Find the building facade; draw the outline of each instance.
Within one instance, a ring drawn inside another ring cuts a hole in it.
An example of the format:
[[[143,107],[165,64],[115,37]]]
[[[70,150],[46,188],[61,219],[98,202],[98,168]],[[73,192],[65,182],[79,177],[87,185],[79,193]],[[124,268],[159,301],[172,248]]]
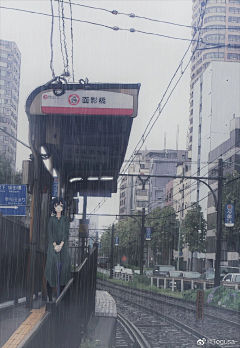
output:
[[[204,72],[212,61],[222,61],[235,63],[240,62],[240,0],[208,0],[204,2],[200,0],[193,0],[192,25],[193,27],[200,26],[199,36],[195,36],[202,42],[193,41],[192,50],[191,74],[190,91],[189,141],[189,152],[188,157],[192,159],[192,152],[193,146],[192,141],[194,137],[194,131],[193,116],[195,100],[194,101],[193,92],[194,86]],[[193,28],[193,35],[195,34],[195,30]]]
[[[15,42],[0,40],[0,127],[16,138],[17,137],[18,117],[19,90],[20,82],[20,77],[21,55],[19,50]],[[0,130],[0,156],[2,155],[11,160],[11,165],[14,171],[15,170],[16,160],[16,154],[17,142],[10,136]]]

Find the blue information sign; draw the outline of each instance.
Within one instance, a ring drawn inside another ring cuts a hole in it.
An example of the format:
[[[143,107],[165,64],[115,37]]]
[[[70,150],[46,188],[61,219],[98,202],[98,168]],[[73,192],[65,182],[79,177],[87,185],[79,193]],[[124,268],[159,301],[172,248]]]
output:
[[[54,179],[52,187],[52,197],[57,197],[58,195],[58,177],[54,177]]]
[[[225,226],[228,227],[233,227],[234,225],[234,205],[232,204],[226,204],[225,207]]]
[[[12,184],[14,185],[6,184],[0,184],[0,211],[3,215],[18,216],[25,216],[26,214],[27,192],[26,185],[18,185]]]
[[[146,227],[146,240],[151,240],[151,227]]]
[[[115,236],[115,245],[118,246],[119,244],[119,236]]]

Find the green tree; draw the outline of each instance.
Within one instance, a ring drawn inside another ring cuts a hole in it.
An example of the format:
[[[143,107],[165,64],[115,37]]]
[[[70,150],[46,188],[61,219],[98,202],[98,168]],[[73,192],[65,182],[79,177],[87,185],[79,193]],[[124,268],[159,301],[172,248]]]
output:
[[[240,202],[239,198],[240,194],[240,174],[235,171],[231,174],[226,174],[226,180],[223,187],[223,220],[225,215],[225,204],[234,204],[235,214],[235,222],[233,227],[226,227],[223,221],[222,228],[222,239],[227,241],[227,245],[228,251],[234,251],[240,253]]]
[[[173,208],[169,206],[162,209],[159,207],[153,210],[148,216],[146,220],[146,226],[152,227],[152,239],[150,243],[153,249],[155,263],[166,264],[173,261],[173,250],[177,249],[178,233],[178,223],[176,218],[177,216]]]
[[[183,236],[184,234],[184,241],[189,247],[189,251],[193,253],[193,252],[197,251],[198,252],[205,252],[206,250],[206,239],[207,227],[207,223],[205,219],[201,210],[201,206],[198,204],[194,204],[188,211],[182,223],[181,229],[182,233]]]

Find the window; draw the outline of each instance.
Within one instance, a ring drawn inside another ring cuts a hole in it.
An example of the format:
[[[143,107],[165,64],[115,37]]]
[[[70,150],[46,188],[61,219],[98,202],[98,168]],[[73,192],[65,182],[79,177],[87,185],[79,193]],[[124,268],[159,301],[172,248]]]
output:
[[[231,17],[231,15],[228,19],[228,22],[236,23],[240,23],[240,17]]]
[[[240,27],[230,27],[227,29],[231,32],[240,32]]]
[[[7,62],[4,62],[0,61],[0,67],[6,67],[7,69],[7,64],[8,66]]]
[[[228,35],[228,40],[231,41],[240,41],[240,36],[238,35]]]
[[[234,53],[228,53],[227,56],[228,59],[235,60],[240,60],[240,54]]]
[[[225,22],[226,20],[226,16],[210,16],[212,17],[205,18],[204,23],[219,21]]]
[[[233,13],[240,14],[240,8],[230,7],[229,10],[230,13]]]
[[[204,59],[219,58],[224,58],[224,53],[222,52],[212,52],[210,53],[204,54],[203,59],[206,60]]]
[[[140,168],[143,169],[145,168],[145,164],[140,164]]]
[[[210,7],[205,10],[205,14],[212,13],[225,13],[226,11],[225,5],[223,8],[223,6],[221,7]]]
[[[219,40],[225,40],[225,35],[223,34],[209,34],[211,35],[207,35],[204,37],[204,41],[208,41]]]
[[[229,0],[229,3],[234,4],[239,4],[240,6],[240,0]]]

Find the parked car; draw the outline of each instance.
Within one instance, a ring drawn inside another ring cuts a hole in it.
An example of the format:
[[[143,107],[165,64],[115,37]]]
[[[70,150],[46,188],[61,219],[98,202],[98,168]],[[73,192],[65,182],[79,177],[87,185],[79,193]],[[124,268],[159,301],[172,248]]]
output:
[[[175,266],[169,265],[155,265],[154,267],[153,274],[155,275],[166,276],[169,271],[171,271],[175,270]]]
[[[181,271],[177,271],[173,270],[175,271],[168,271],[166,275],[166,277],[176,278],[181,277],[183,277],[183,272]]]
[[[224,276],[222,281],[229,282],[233,282],[240,283],[240,273],[230,273]]]
[[[145,270],[144,273],[146,276],[152,276],[153,274],[153,270]]]
[[[200,279],[201,277],[201,273],[192,271],[184,271],[183,274],[183,278],[194,279]]]
[[[202,278],[204,280],[213,280],[215,277],[215,273],[214,268],[211,268],[207,269],[203,269]]]

